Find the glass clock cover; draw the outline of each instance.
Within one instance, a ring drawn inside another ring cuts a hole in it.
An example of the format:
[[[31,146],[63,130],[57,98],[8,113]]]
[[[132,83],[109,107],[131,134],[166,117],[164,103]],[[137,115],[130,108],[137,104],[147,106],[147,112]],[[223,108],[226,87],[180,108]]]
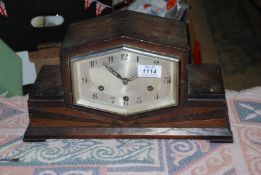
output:
[[[71,65],[73,96],[74,105],[95,109],[118,114],[126,116],[172,106],[178,105],[179,62],[179,58],[175,57],[171,57],[143,50],[127,47],[121,47],[108,50],[104,50],[93,54],[71,58]]]

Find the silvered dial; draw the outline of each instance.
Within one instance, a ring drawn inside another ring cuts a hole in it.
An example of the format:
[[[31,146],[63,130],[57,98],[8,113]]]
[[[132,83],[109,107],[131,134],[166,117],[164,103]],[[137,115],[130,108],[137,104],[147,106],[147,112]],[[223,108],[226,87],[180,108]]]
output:
[[[174,106],[178,104],[178,85],[179,59],[132,48],[124,47],[108,50],[93,54],[74,58],[71,62],[73,91],[74,104],[80,106],[87,107],[99,110],[125,115],[135,114],[170,106]]]

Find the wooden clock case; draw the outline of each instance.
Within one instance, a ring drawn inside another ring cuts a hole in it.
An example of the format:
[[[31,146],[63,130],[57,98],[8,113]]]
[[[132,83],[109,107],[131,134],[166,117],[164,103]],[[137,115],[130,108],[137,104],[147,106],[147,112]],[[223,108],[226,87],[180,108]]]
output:
[[[45,141],[46,139],[63,138],[171,138],[194,139],[208,139],[214,142],[233,142],[232,134],[227,113],[227,108],[222,80],[221,72],[218,65],[188,65],[188,48],[186,24],[169,19],[128,11],[120,12],[100,17],[77,23],[71,25],[68,31],[61,50],[60,60],[61,66],[44,66],[40,72],[31,92],[30,91],[28,103],[30,122],[24,136],[24,141]],[[72,82],[70,68],[70,60],[72,57],[84,55],[102,50],[124,46],[138,48],[148,51],[159,53],[180,58],[179,87],[179,106],[171,107],[139,114],[124,116],[77,106],[73,104],[72,87]]]

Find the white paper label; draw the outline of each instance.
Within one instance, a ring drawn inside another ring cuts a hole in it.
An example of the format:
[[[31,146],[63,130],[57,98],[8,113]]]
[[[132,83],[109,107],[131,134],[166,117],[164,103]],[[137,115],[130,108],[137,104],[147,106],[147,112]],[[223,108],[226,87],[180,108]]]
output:
[[[161,78],[162,71],[162,67],[159,65],[138,65],[138,77],[148,77],[157,78]]]

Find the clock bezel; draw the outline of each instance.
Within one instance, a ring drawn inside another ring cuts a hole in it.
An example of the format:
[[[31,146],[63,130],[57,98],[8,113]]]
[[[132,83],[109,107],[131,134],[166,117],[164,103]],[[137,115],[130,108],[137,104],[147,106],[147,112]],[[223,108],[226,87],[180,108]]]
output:
[[[150,43],[138,40],[134,40],[130,38],[121,38],[111,41],[107,41],[90,45],[87,47],[81,47],[76,49],[68,50],[64,50],[61,54],[61,60],[60,64],[62,85],[64,94],[64,105],[66,108],[70,108],[81,111],[89,113],[89,112],[94,113],[105,116],[109,116],[113,115],[113,117],[117,117],[117,114],[113,114],[101,111],[93,110],[88,108],[84,108],[77,106],[73,105],[72,90],[71,72],[70,65],[70,61],[73,57],[87,54],[94,53],[101,50],[105,50],[109,48],[123,47],[123,46],[136,48],[143,49],[150,52],[155,52],[172,57],[176,57],[180,58],[179,81],[179,106],[187,103],[188,99],[188,83],[187,85],[188,77],[187,67],[188,61],[188,52],[182,49],[173,47],[167,47],[163,45],[153,44],[155,43]],[[146,115],[150,115],[149,111]],[[132,116],[136,118],[136,115]]]
[[[153,51],[143,49],[124,45],[122,46],[114,47],[112,48],[108,48],[87,54],[74,56],[70,60],[71,77],[72,85],[72,91],[73,105],[77,107],[91,109],[104,112],[115,114],[123,116],[131,116],[144,113],[162,109],[177,106],[179,105],[179,98],[180,68],[180,58],[176,56],[171,56]],[[89,59],[93,59],[99,57],[103,55],[113,54],[118,52],[122,52],[123,51],[128,51],[132,53],[147,56],[153,57],[160,60],[164,60],[166,61],[173,62],[173,77],[177,81],[172,81],[173,93],[174,98],[173,99],[173,103],[164,105],[165,106],[157,106],[151,109],[141,110],[143,111],[137,111],[129,113],[128,112],[124,113],[125,109],[120,109],[116,107],[106,107],[106,105],[99,104],[100,107],[96,107],[95,106],[95,105],[91,105],[90,104],[94,103],[95,104],[95,102],[86,102],[90,105],[78,104],[76,101],[77,97],[75,97],[78,92],[75,88],[76,85],[73,84],[78,82],[74,79],[74,74],[75,74],[73,64],[77,64],[77,62],[82,61]],[[109,110],[109,108],[114,108],[115,110],[113,111]],[[102,109],[101,106],[102,106],[104,107]]]

